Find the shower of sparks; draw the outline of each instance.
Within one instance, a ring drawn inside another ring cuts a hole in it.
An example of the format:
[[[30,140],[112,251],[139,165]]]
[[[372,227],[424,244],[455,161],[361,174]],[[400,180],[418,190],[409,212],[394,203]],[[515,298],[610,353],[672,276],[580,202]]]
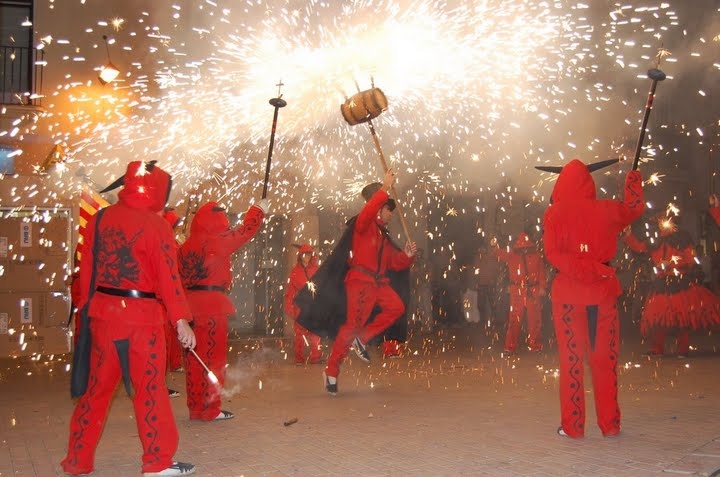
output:
[[[664,174],[654,173],[652,173],[645,182],[646,185],[657,185],[661,183],[661,178],[665,176]]]
[[[510,221],[515,207],[544,206],[557,175],[547,176],[531,169],[537,165],[560,164],[575,156],[587,161],[621,155],[634,145],[641,121],[648,66],[665,61],[668,75],[663,91],[699,56],[715,76],[720,70],[714,55],[682,52],[667,39],[693,28],[677,11],[678,2],[648,0],[640,5],[614,3],[604,8],[574,1],[536,2],[525,0],[498,1],[360,0],[341,2],[264,0],[221,6],[211,1],[188,5],[152,1],[152,9],[96,18],[85,3],[75,7],[84,24],[34,25],[40,48],[49,53],[46,68],[60,69],[90,55],[103,33],[111,37],[111,57],[124,70],[119,80],[102,88],[80,73],[69,73],[61,84],[46,86],[42,112],[2,126],[0,138],[20,141],[12,157],[26,155],[23,144],[39,134],[60,147],[64,154],[52,172],[58,175],[46,189],[16,187],[0,206],[18,208],[25,197],[37,197],[45,207],[65,207],[87,183],[99,190],[122,174],[128,161],[157,159],[173,176],[172,204],[181,207],[221,198],[229,210],[243,210],[260,195],[273,111],[267,99],[278,94],[278,78],[282,78],[284,98],[289,104],[279,112],[268,195],[275,215],[290,215],[311,207],[345,214],[361,207],[360,190],[368,183],[380,180],[383,172],[367,124],[347,125],[338,107],[358,92],[376,86],[385,92],[390,106],[374,122],[378,139],[398,176],[397,190],[408,220],[429,240],[429,256],[450,257],[441,273],[448,277],[459,271],[455,242],[439,228],[424,230],[412,222],[438,212],[445,224],[487,209],[479,201],[472,210],[448,203],[453,196],[495,192],[488,215],[497,229]],[[660,185],[663,175],[651,169],[672,153],[673,145],[659,143],[653,132],[662,128],[704,131],[692,139],[705,142],[718,119],[696,118],[697,124],[651,124],[640,167],[647,184]],[[463,239],[478,239],[489,227],[478,223]],[[620,188],[606,184],[599,187],[601,196],[615,196]],[[716,49],[720,35],[705,33]],[[14,324],[22,332],[33,332],[32,326]],[[656,106],[668,98],[658,95]]]

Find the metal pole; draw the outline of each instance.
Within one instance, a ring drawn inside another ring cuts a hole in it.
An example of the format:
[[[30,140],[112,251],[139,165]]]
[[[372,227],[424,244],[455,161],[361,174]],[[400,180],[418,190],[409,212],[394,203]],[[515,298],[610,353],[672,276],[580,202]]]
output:
[[[652,81],[646,104],[643,120],[637,144],[633,163],[632,170],[637,170],[638,166],[647,126],[654,99],[656,88],[659,81],[663,81],[666,77],[665,73],[656,68],[648,70],[648,76]]]

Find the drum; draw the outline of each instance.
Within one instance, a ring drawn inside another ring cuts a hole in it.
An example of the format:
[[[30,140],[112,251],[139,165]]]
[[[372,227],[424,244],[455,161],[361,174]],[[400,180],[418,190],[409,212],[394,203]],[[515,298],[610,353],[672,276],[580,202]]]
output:
[[[348,124],[354,125],[370,121],[387,109],[388,103],[384,93],[378,88],[372,88],[372,89],[360,92],[347,99],[341,106],[341,114]]]

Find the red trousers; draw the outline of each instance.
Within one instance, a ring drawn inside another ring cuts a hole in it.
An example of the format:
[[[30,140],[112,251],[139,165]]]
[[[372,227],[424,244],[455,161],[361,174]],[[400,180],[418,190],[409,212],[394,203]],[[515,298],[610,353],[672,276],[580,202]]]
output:
[[[177,332],[174,326],[169,321],[165,320],[166,343],[167,347],[167,371],[171,371],[179,369],[183,367],[182,348],[177,337]]]
[[[139,439],[142,445],[142,472],[158,472],[170,466],[177,448],[179,437],[164,378],[166,363],[165,334],[162,324],[152,325],[124,324],[90,319],[90,328],[92,339],[90,374],[86,393],[78,400],[70,422],[70,433],[67,455],[61,464],[64,471],[71,474],[89,473],[94,470],[95,451],[104,427],[112,398],[122,375],[115,340],[129,340],[129,353],[130,375],[135,394],[132,398]]]
[[[518,345],[519,337],[523,315],[524,313],[527,317],[528,337],[528,347],[533,351],[539,351],[542,349],[541,336],[541,314],[542,304],[539,298],[531,291],[525,288],[511,286],[509,295],[510,299],[510,309],[505,344],[505,349],[511,351],[515,351]]]
[[[660,355],[664,354],[666,337],[668,330],[662,329],[657,329],[652,333],[651,340],[651,353]],[[677,346],[676,345],[676,354],[686,356],[689,352],[689,330],[677,330],[675,333]]]
[[[584,305],[572,305],[553,302],[552,310],[559,354],[559,379],[562,429],[571,437],[579,438],[584,436],[585,426],[585,404],[584,375],[585,357],[588,357],[591,373],[598,425],[604,436],[617,434],[620,429],[621,414],[617,399],[617,364],[619,349],[619,324],[616,303],[598,305],[596,333],[594,347],[590,342],[590,332],[588,326],[588,307]]]
[[[296,363],[301,363],[305,361],[304,354],[306,344],[309,348],[309,358],[311,363],[318,363],[321,359],[321,337],[307,330],[296,322],[294,324],[294,354]]]
[[[206,372],[195,356],[189,353],[186,358],[186,381],[187,403],[189,410],[190,419],[213,420],[218,416],[221,410],[221,397],[220,392],[225,383],[225,370],[227,362],[227,356],[228,316],[224,314],[215,315],[197,315],[193,317],[193,328],[196,338],[196,343],[195,351],[219,381],[216,385],[209,380]]]
[[[328,376],[337,377],[342,362],[348,354],[352,341],[357,337],[365,344],[388,328],[404,313],[405,305],[395,291],[388,285],[378,285],[374,282],[354,280],[346,283],[347,299],[347,317],[345,322],[340,328],[333,344],[326,370]],[[381,310],[371,323],[367,323],[373,309],[377,304]]]

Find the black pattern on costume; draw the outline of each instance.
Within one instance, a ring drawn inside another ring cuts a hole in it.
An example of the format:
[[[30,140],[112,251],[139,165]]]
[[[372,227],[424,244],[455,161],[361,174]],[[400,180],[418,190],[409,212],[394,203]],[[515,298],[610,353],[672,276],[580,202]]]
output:
[[[160,373],[160,368],[157,363],[160,356],[160,350],[158,350],[158,333],[156,332],[149,337],[149,352],[145,361],[146,367],[143,372],[146,385],[145,392],[147,399],[143,404],[145,408],[145,412],[143,419],[150,430],[144,437],[141,436],[141,442],[147,443],[147,447],[144,451],[145,456],[154,458],[156,462],[146,462],[145,464],[157,463],[160,449],[156,443],[159,435],[158,428],[162,424],[159,420],[157,409],[157,404],[154,398],[160,391],[158,383],[160,375],[164,378],[164,373]]]
[[[84,433],[91,424],[85,416],[89,414],[91,410],[87,397],[95,395],[95,389],[98,383],[97,372],[89,373],[87,390],[85,394],[80,397],[78,404],[78,411],[77,420],[80,430],[73,434],[75,445],[73,449],[69,449],[68,456],[68,460],[70,464],[76,467],[79,465],[78,456],[78,452],[87,445],[83,441]],[[97,349],[96,354],[98,361],[93,371],[97,370],[104,359],[104,354],[102,350]]]
[[[613,402],[617,403],[618,378],[617,377],[618,352],[615,350],[619,350],[619,326],[616,319],[609,330],[609,360],[613,363],[614,375],[614,379],[613,388],[615,392],[613,396],[612,395]],[[619,406],[616,405],[613,423],[619,428],[621,418]],[[612,313],[617,314],[617,304],[612,304]]]
[[[572,330],[572,326],[574,306],[570,304],[563,304],[564,312],[561,320],[565,327],[563,333],[568,337],[567,344],[567,348],[569,353],[568,358],[571,363],[567,377],[571,380],[570,387],[573,391],[570,401],[574,409],[572,413],[576,418],[572,425],[573,428],[578,435],[584,435],[584,429],[583,417],[584,411],[583,407],[584,391],[584,386],[582,382],[582,378],[584,362],[578,354],[576,350],[577,344],[577,338]]]
[[[641,197],[637,194],[637,190],[642,190],[642,180],[640,175],[629,174],[628,177],[627,185],[625,188],[625,203],[627,203],[631,210],[635,210],[640,207],[639,204],[643,201]]]
[[[194,251],[180,251],[179,256],[179,263],[180,273],[184,281],[184,285],[186,288],[194,286],[209,278],[209,268],[205,264],[205,258],[204,247],[201,253]]]
[[[175,268],[178,254],[176,246],[172,245],[168,243],[163,243],[161,246],[162,255],[165,262],[168,270],[174,270]],[[180,281],[181,280],[179,275],[171,272],[170,275],[171,280],[175,286],[175,294],[179,297],[182,293],[182,285]]]
[[[127,238],[125,233],[120,227],[110,226],[101,229],[98,239],[98,255],[95,259],[96,263],[102,264],[98,269],[98,282],[108,285],[120,287],[124,281],[135,282],[140,278],[140,265],[132,252],[134,244],[143,232],[139,231],[131,238]]]
[[[216,354],[217,341],[214,337],[217,333],[217,321],[213,315],[207,321],[207,334],[208,338],[207,343],[207,352],[208,362],[212,363],[216,362],[215,356]],[[217,386],[208,379],[201,379],[202,393],[203,398],[202,403],[202,412],[205,413],[212,403],[214,397],[218,391]],[[225,352],[225,350],[221,350],[221,352]]]

